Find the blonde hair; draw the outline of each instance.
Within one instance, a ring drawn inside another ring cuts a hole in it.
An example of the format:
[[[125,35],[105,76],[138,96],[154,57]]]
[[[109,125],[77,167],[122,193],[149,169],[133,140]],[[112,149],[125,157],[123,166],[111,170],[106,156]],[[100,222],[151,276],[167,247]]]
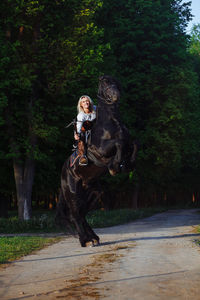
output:
[[[82,109],[81,103],[83,98],[87,98],[89,100],[90,104],[89,108],[92,113],[94,111],[94,107],[93,107],[94,105],[92,99],[87,95],[82,95],[79,99],[77,107],[77,111],[78,113],[83,112],[84,112],[83,107]]]

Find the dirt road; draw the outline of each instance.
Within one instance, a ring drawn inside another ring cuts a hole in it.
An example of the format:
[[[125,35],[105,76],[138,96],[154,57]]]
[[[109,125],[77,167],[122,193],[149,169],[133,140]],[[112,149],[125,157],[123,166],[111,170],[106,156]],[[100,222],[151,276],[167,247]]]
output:
[[[183,300],[200,299],[200,247],[194,243],[194,239],[199,239],[200,235],[196,233],[195,226],[200,224],[200,212],[194,210],[173,210],[127,224],[113,227],[96,230],[101,240],[101,246],[92,248],[81,248],[78,241],[72,237],[66,237],[60,242],[24,258],[9,265],[6,269],[0,270],[0,300],[15,299],[87,299],[153,300],[178,299]]]

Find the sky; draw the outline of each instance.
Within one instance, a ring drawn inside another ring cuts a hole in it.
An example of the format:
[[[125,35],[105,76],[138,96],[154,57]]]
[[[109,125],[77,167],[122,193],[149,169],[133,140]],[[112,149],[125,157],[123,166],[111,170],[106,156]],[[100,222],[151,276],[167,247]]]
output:
[[[192,1],[191,5],[192,13],[194,16],[192,21],[190,21],[190,23],[188,25],[187,32],[189,33],[194,23],[195,24],[200,23],[200,0],[190,0]],[[184,2],[188,2],[189,0],[188,1],[184,0]]]

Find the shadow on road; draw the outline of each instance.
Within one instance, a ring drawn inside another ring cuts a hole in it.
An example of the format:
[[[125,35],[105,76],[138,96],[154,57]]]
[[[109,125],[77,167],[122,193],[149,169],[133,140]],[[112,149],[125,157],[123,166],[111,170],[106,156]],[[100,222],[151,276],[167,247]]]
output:
[[[102,243],[98,246],[96,247],[100,248],[107,245],[113,245],[122,243],[127,242],[131,242],[145,240],[158,240],[167,239],[186,238],[195,238],[200,237],[200,233],[196,233],[198,234],[186,234],[170,236],[171,235],[166,236],[162,236],[156,237],[157,236],[147,237],[136,237],[125,239],[116,240]],[[36,259],[29,259],[17,260],[17,263],[23,263],[41,261],[51,260],[66,259],[68,258],[86,256],[100,254],[111,251],[113,251],[114,250],[105,249],[107,250],[91,252],[77,254],[62,256],[49,257]],[[11,262],[11,264],[13,263],[15,262]]]

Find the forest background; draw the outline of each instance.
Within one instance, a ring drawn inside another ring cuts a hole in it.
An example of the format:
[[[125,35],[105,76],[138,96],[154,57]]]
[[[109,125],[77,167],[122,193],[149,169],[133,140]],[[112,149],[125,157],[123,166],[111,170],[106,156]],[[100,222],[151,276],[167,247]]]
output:
[[[101,205],[107,209],[129,207],[133,208],[150,206],[192,203],[199,206],[200,200],[199,187],[200,165],[200,24],[194,25],[190,34],[186,33],[187,25],[192,17],[190,6],[191,2],[184,3],[180,0],[78,0],[58,0],[54,1],[42,0],[1,0],[0,7],[0,131],[0,215],[6,217],[8,209],[18,208],[18,218],[23,219],[31,219],[32,207],[55,208],[60,186],[60,175],[63,162],[70,155],[73,141],[73,128],[64,128],[76,115],[76,105],[81,94],[89,94],[96,103],[99,76],[103,74],[112,75],[120,81],[123,88],[120,106],[122,118],[133,138],[139,140],[140,148],[137,158],[136,169],[131,174],[113,177],[105,176],[101,181],[104,192]]]

